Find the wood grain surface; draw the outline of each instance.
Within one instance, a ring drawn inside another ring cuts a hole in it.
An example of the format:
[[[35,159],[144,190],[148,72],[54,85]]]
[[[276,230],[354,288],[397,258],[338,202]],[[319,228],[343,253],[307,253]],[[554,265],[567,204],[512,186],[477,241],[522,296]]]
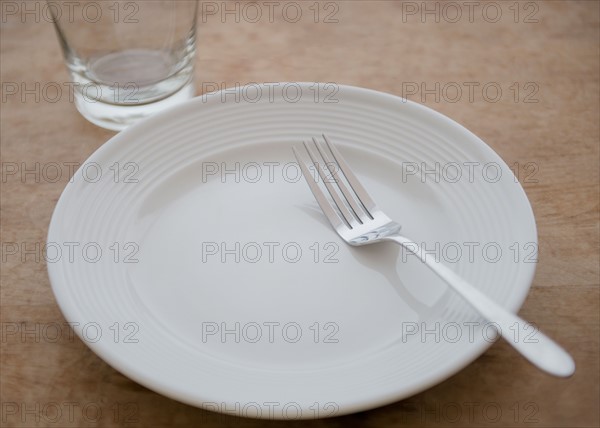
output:
[[[45,85],[70,81],[51,22],[34,14],[7,14],[7,3],[34,8],[35,1],[13,2],[3,0],[0,26],[2,99],[0,127],[2,172],[1,203],[2,268],[1,273],[1,426],[101,427],[278,427],[599,427],[599,117],[599,2],[591,1],[476,2],[476,7],[457,1],[461,16],[443,2],[337,1],[318,3],[319,17],[314,16],[314,2],[296,2],[304,14],[295,24],[280,12],[254,23],[242,16],[238,24],[234,16],[200,15],[195,79],[199,93],[212,84],[231,86],[253,82],[324,81],[361,86],[400,95],[429,106],[456,120],[478,135],[517,171],[535,212],[539,236],[539,261],[533,286],[520,314],[563,344],[576,360],[577,373],[569,379],[556,379],[537,371],[503,342],[498,342],[472,364],[448,380],[404,401],[358,414],[305,422],[270,422],[224,416],[184,405],[144,388],[112,369],[63,327],[61,339],[55,341],[50,329],[66,323],[51,292],[44,260],[39,257],[54,206],[69,179],[67,163],[81,163],[114,134],[89,123],[78,114],[66,89],[60,97],[42,91]],[[53,162],[62,165],[59,179],[48,168]]]

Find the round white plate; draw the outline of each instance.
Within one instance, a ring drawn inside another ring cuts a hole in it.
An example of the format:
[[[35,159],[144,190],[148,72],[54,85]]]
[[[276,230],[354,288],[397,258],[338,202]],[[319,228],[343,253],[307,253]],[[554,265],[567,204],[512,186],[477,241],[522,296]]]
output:
[[[526,196],[507,165],[477,137],[453,121],[425,107],[394,96],[365,89],[330,84],[280,83],[243,87],[199,97],[122,132],[105,144],[81,167],[58,201],[49,230],[47,253],[50,280],[59,305],[79,335],[101,358],[134,380],[166,396],[207,409],[246,416],[279,419],[327,417],[368,409],[408,397],[449,377],[478,357],[495,340],[493,330],[417,260],[392,244],[353,248],[344,244],[329,225],[300,174],[290,147],[325,132],[335,143],[384,212],[403,225],[403,233],[422,244],[491,297],[514,312],[521,306],[534,276],[537,239],[534,218]]]

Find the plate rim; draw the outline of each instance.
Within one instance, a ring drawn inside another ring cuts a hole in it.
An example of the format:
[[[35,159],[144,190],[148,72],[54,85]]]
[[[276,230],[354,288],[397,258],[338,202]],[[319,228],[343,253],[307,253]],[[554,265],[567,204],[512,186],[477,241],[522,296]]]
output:
[[[337,413],[327,417],[334,417],[372,409],[399,401],[437,385],[465,368],[485,352],[494,342],[481,341],[472,343],[464,357],[443,368],[439,373],[409,390],[404,389],[393,392],[374,394],[359,402],[340,406]],[[151,390],[186,404],[212,411],[206,404],[210,400],[203,400],[200,395],[191,397],[150,375],[143,370],[137,370],[135,364],[128,364],[115,353],[102,347],[101,342],[92,343],[84,339],[80,331],[74,327],[75,332],[94,353],[118,372]],[[75,175],[89,162],[100,158],[114,150],[118,151],[120,142],[134,136],[153,122],[162,123],[169,118],[200,108],[210,100],[220,96],[223,91],[230,93],[234,89],[228,88],[207,94],[203,94],[147,118],[114,135],[88,156],[80,166]],[[485,157],[493,159],[501,165],[503,169],[514,175],[502,157],[475,134],[449,117],[429,107],[393,94],[367,88],[335,83],[339,90],[367,96],[382,97],[395,102],[400,101],[423,114],[432,115],[446,124],[469,135],[483,151]],[[64,278],[61,264],[47,262],[47,269],[52,290],[60,310],[67,321],[75,321],[80,313],[77,305],[73,303],[63,286]],[[74,186],[74,181],[69,181],[63,190],[54,209],[48,229],[46,242],[55,242],[61,214],[67,208],[66,201]],[[515,314],[521,308],[530,291],[538,264],[532,262],[523,273],[525,286],[516,292],[507,308]],[[539,242],[536,223],[531,203],[521,183],[515,179],[514,191],[519,193],[518,197],[525,202],[523,209],[527,208],[527,216],[530,221],[536,246]],[[302,86],[332,84],[323,82],[276,82],[281,85],[292,83]],[[251,85],[255,87],[256,83],[235,87],[235,91],[243,91]],[[316,419],[311,415],[305,416],[303,411],[300,419]],[[275,417],[269,419],[286,419]]]

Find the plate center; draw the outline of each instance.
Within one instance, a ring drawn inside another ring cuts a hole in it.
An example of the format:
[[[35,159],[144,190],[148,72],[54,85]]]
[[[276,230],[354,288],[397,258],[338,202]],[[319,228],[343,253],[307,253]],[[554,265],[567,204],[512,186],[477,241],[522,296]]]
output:
[[[230,362],[272,369],[328,367],[378,351],[402,338],[402,325],[423,319],[443,296],[446,288],[433,281],[428,285],[418,281],[421,290],[415,294],[404,282],[411,282],[415,267],[401,259],[399,246],[384,244],[359,248],[346,245],[332,229],[310,192],[291,154],[290,146],[282,144],[266,144],[222,151],[174,173],[144,201],[140,214],[141,223],[151,224],[140,237],[140,262],[132,270],[133,285],[146,307],[178,339],[200,351]],[[410,185],[405,193],[389,186],[391,176],[398,173],[398,167],[373,153],[347,150],[348,162],[362,166],[355,171],[375,196],[387,201],[388,206],[406,209],[411,204]]]

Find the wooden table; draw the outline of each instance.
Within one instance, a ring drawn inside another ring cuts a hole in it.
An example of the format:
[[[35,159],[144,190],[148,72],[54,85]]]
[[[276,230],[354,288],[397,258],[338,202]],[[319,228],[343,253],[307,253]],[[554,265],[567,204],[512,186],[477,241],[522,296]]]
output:
[[[468,367],[446,381],[404,401],[362,413],[306,423],[267,422],[223,416],[181,404],[145,389],[112,369],[65,329],[55,342],[51,327],[65,322],[51,291],[44,261],[40,255],[53,209],[72,172],[68,165],[80,163],[114,134],[88,123],[76,112],[64,83],[69,81],[52,24],[36,13],[24,14],[23,2],[2,1],[1,34],[1,157],[2,165],[1,220],[2,263],[1,282],[1,380],[2,426],[262,427],[271,426],[401,427],[406,426],[598,427],[599,423],[599,94],[599,2],[593,1],[478,2],[472,3],[365,1],[301,2],[287,9],[282,1],[269,19],[268,5],[258,2],[265,14],[259,22],[250,22],[250,15],[220,15],[221,2],[206,5],[199,21],[196,80],[199,93],[213,83],[227,87],[251,82],[300,81],[326,81],[367,87],[419,101],[455,119],[486,141],[517,172],[535,211],[539,233],[539,261],[532,289],[520,313],[562,343],[576,359],[577,372],[571,379],[555,379],[534,369],[502,341],[498,343]],[[58,98],[51,86],[57,84],[66,88]],[[5,8],[9,2],[21,9],[12,15]],[[303,11],[296,24],[292,8]],[[53,164],[60,165],[58,179]],[[31,11],[37,2],[27,1]]]

